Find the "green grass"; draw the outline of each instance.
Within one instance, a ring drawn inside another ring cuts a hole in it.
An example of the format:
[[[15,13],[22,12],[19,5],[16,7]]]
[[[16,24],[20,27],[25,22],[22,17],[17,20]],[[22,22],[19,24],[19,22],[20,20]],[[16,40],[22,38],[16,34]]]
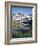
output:
[[[32,37],[32,32],[13,32],[12,34],[12,38],[21,38]]]

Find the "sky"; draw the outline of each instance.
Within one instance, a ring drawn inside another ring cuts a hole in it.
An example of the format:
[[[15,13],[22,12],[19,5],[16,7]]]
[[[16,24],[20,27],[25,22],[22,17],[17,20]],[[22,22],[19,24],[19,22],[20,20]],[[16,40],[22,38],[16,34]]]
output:
[[[11,9],[12,13],[17,14],[17,13],[26,14],[32,14],[32,8],[28,7],[12,7]]]

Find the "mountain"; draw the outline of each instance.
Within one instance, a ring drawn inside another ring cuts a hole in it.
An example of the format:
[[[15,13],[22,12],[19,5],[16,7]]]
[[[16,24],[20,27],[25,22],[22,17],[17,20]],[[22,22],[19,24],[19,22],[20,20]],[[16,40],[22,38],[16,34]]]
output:
[[[27,32],[31,29],[32,25],[32,15],[30,14],[17,14],[13,16],[13,20],[17,21],[17,22],[21,23],[20,28],[17,28],[17,31],[26,32]]]
[[[32,19],[32,15],[30,14],[20,14],[22,15],[17,14],[13,16],[13,20],[16,20],[18,22],[24,22],[25,21],[26,22],[31,20]]]

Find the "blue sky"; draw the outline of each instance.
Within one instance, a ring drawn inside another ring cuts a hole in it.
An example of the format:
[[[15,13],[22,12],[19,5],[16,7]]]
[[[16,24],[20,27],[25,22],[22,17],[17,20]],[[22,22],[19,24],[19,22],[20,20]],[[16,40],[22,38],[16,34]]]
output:
[[[27,14],[32,14],[32,8],[28,7],[29,8],[25,7],[13,7],[11,8],[12,12],[13,13],[18,14],[16,13],[21,13],[24,14],[22,13]]]

